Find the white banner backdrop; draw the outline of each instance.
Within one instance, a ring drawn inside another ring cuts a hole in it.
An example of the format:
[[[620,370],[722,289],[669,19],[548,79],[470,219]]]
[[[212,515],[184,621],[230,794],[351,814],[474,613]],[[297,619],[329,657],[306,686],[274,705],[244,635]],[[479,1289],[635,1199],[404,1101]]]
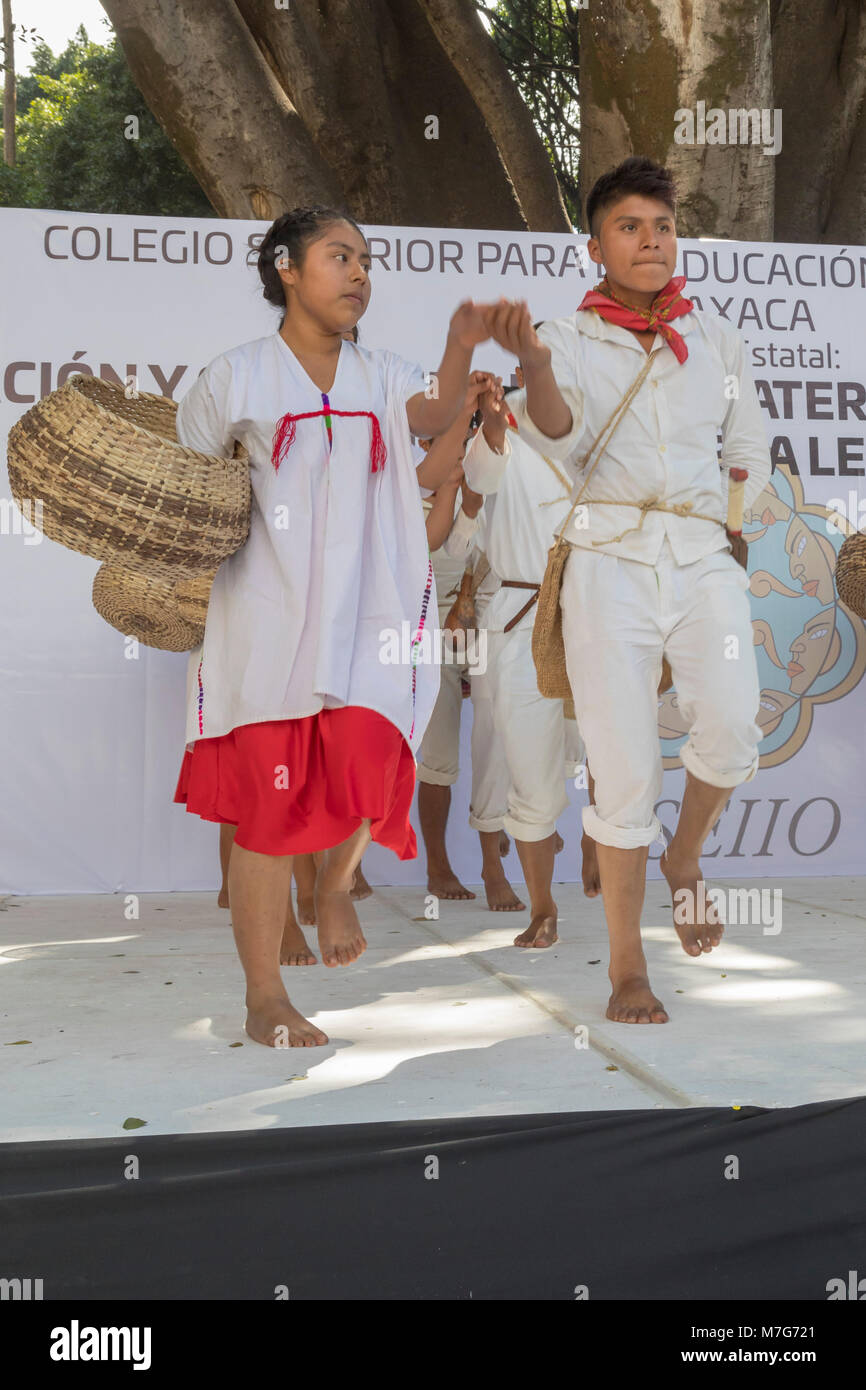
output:
[[[7,430],[28,407],[78,369],[120,378],[137,373],[141,389],[180,398],[214,355],[278,328],[278,315],[261,300],[254,253],[266,223],[0,209],[0,428],[4,465],[0,481],[0,759],[0,893],[198,890],[218,884],[218,830],[171,802],[184,747],[185,656],[143,648],[131,661],[123,638],[91,606],[91,585],[99,563],[33,534],[11,502],[4,457]],[[835,554],[844,536],[866,518],[866,343],[862,329],[866,287],[866,249],[705,241],[681,241],[679,270],[700,307],[738,325],[747,341],[776,467],[771,484],[747,519],[755,637],[762,683],[762,769],[754,781],[733,793],[707,851],[709,870],[715,878],[860,873],[866,869],[866,766],[863,733],[866,628],[837,602],[832,577]],[[597,277],[580,236],[369,227],[375,289],[360,331],[363,343],[396,351],[435,370],[451,313],[461,298],[526,297],[536,320],[570,313]],[[468,700],[448,839],[455,869],[466,881],[479,881],[478,838],[467,828],[470,707]],[[658,813],[668,833],[675,823],[684,776],[676,754],[684,735],[674,693],[660,703],[660,732],[668,769]],[[374,845],[364,861],[371,883],[422,884],[426,867],[419,833],[419,858],[405,863]],[[571,805],[559,824],[567,844],[558,861],[558,878],[578,878],[581,792],[571,788]],[[483,346],[474,363],[510,377],[514,364],[496,347]]]

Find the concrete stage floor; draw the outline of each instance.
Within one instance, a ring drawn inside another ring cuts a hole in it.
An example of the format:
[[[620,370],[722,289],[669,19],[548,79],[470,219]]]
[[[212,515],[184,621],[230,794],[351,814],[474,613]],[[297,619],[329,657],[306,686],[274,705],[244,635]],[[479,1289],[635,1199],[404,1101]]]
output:
[[[672,1016],[669,1025],[629,1026],[607,1022],[606,933],[600,900],[586,901],[578,884],[557,885],[561,941],[548,951],[521,951],[510,944],[529,914],[491,914],[483,901],[440,904],[440,920],[425,920],[423,891],[382,887],[358,906],[369,949],[354,966],[283,970],[293,1002],[330,1035],[330,1045],[314,1049],[264,1049],[243,1033],[243,983],[226,910],[218,908],[215,893],[140,894],[138,920],[126,920],[124,895],[0,898],[0,1057],[3,1063],[0,1142],[120,1136],[129,1117],[146,1121],[143,1133],[178,1133],[457,1116],[719,1105],[787,1106],[866,1093],[866,878],[793,879],[744,885],[782,889],[782,930],[765,936],[760,925],[729,926],[722,947],[695,961],[684,955],[672,926],[666,884],[649,882],[643,926],[652,983]]]

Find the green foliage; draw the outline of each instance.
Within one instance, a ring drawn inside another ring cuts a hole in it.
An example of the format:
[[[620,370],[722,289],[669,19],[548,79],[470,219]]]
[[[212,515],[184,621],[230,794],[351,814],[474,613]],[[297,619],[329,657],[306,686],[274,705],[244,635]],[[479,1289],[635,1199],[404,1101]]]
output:
[[[74,211],[172,216],[216,216],[210,202],[150,112],[133,81],[122,50],[116,40],[104,46],[91,41],[82,25],[61,55],[55,56],[44,42],[35,46],[33,72],[17,80],[17,163],[13,169],[0,162],[0,206],[49,208]],[[126,138],[127,116],[138,117],[139,139]]]
[[[533,117],[534,123],[547,150],[557,176],[567,209],[574,225],[580,226],[580,209],[577,185],[579,154],[578,44],[578,16],[580,7],[576,0],[486,0],[475,0],[476,7],[483,16],[500,53]]]

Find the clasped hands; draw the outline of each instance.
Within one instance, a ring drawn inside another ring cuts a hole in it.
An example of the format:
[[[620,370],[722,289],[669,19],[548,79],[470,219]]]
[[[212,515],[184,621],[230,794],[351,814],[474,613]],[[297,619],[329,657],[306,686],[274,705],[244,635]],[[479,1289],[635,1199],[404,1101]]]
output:
[[[450,321],[449,338],[464,349],[469,350],[491,339],[506,351],[517,357],[525,373],[549,367],[551,350],[542,343],[533,327],[527,301],[510,301],[502,297],[498,302],[477,304],[466,300],[458,306]],[[494,449],[501,450],[506,427],[501,378],[479,371],[471,373],[465,406],[481,410],[485,435]]]

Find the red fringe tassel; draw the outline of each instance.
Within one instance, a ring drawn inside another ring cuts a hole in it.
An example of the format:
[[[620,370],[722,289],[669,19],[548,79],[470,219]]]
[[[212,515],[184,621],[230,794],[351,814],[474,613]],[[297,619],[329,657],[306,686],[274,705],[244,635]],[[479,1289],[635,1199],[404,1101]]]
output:
[[[280,464],[285,458],[295,439],[297,420],[322,417],[328,413],[332,416],[350,417],[367,416],[371,422],[371,436],[370,449],[371,473],[383,471],[387,457],[387,452],[380,424],[375,414],[369,411],[342,411],[333,408],[328,412],[323,410],[298,414],[287,413],[278,421],[273,438],[272,461],[275,471],[278,472]]]

